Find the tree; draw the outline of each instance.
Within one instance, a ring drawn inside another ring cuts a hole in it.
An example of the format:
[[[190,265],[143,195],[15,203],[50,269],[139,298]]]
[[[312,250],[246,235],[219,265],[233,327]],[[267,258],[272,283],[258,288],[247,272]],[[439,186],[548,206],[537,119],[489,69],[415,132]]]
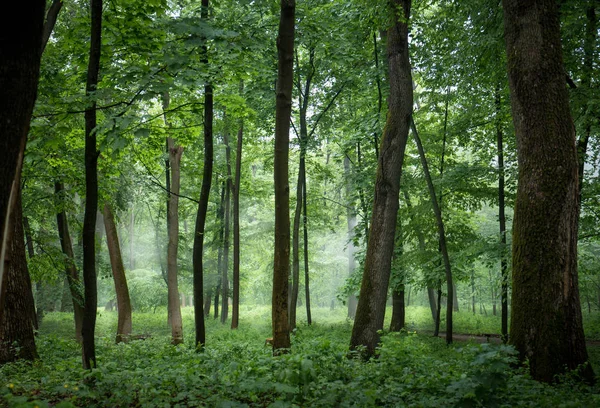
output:
[[[91,35],[86,87],[86,95],[93,98],[91,102],[85,110],[85,187],[86,194],[83,233],[83,270],[84,292],[84,312],[82,326],[82,351],[83,367],[87,369],[96,368],[95,342],[94,338],[97,307],[96,254],[96,244],[95,239],[96,219],[98,208],[98,173],[97,169],[99,153],[97,149],[97,121],[96,102],[93,95],[97,90],[99,79],[102,30],[102,0],[91,0]]]
[[[288,291],[290,240],[288,163],[289,157],[289,133],[292,103],[294,42],[295,26],[295,0],[281,0],[280,5],[281,10],[277,43],[278,53],[278,73],[276,89],[275,149],[274,164],[275,214],[275,236],[272,304],[273,353],[277,354],[290,347],[290,338],[288,316]]]
[[[213,91],[211,83],[206,83],[204,89],[204,163],[202,184],[196,219],[195,231],[193,247],[193,274],[195,321],[195,343],[197,349],[201,349],[205,343],[205,331],[203,305],[204,288],[203,283],[204,276],[203,269],[203,254],[206,217],[212,180],[213,164]],[[208,12],[209,0],[202,0],[202,19],[206,20],[208,16]],[[205,44],[203,51],[205,55],[204,63],[208,64],[207,49]],[[217,302],[215,302],[215,316],[217,316]]]
[[[118,315],[116,342],[127,341],[132,332],[132,312],[128,287],[124,269],[116,226],[113,212],[109,203],[105,203],[103,211],[107,245],[109,253],[117,301]]]
[[[3,277],[5,269],[9,267],[5,260],[11,241],[10,234],[12,230],[8,224],[15,207],[20,183],[20,176],[26,140],[34,104],[36,99],[40,65],[45,5],[45,1],[37,0],[33,2],[15,4],[10,13],[4,13],[1,22],[0,27],[0,88],[2,92],[0,99],[0,175],[0,319],[3,313],[3,298],[6,288],[5,281]]]
[[[384,316],[391,269],[391,260],[393,251],[399,198],[399,185],[412,112],[413,96],[413,89],[408,47],[408,21],[410,16],[411,0],[392,0],[390,6],[393,22],[387,33],[387,41],[390,95],[387,120],[382,139],[375,183],[375,194],[364,269],[356,315],[350,344],[352,349],[356,349],[360,346],[365,346],[365,358],[374,354],[380,338],[378,333],[383,327]]]
[[[522,360],[528,359],[531,373],[534,379],[550,382],[565,369],[575,369],[588,361],[582,323],[578,284],[577,259],[577,239],[579,208],[577,156],[574,127],[570,111],[563,64],[557,3],[551,0],[533,0],[525,1],[503,0],[506,49],[512,110],[517,143],[519,169],[518,186],[513,227],[513,286],[510,343],[516,347]],[[589,364],[581,368],[581,373],[588,381],[593,381],[593,371]]]

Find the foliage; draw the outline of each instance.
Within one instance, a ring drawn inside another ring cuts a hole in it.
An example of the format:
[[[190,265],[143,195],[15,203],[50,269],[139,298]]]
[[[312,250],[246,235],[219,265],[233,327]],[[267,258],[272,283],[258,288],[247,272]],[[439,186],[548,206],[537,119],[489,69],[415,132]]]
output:
[[[347,354],[351,326],[341,315],[319,308],[314,313],[316,324],[310,326],[300,325],[292,337],[292,353],[274,358],[263,340],[269,335],[268,308],[243,309],[241,328],[233,332],[213,319],[207,321],[207,347],[203,353],[194,352],[191,334],[185,345],[176,347],[169,344],[169,329],[164,325],[165,313],[134,313],[134,326],[138,332],[152,334],[150,338],[114,345],[112,331],[116,326],[116,313],[101,312],[98,319],[98,369],[83,371],[80,367],[79,345],[71,338],[71,316],[54,312],[46,317],[37,341],[41,359],[32,363],[17,362],[0,367],[0,383],[4,403],[10,407],[90,407],[135,406],[154,407],[174,406],[257,407],[262,406],[367,407],[371,406],[470,407],[563,406],[576,407],[597,406],[600,401],[598,389],[580,385],[565,377],[564,383],[552,387],[528,379],[524,371],[514,367],[514,350],[507,346],[458,342],[447,348],[442,340],[410,331],[384,335],[378,358],[366,363]],[[190,308],[184,308],[184,329],[191,330],[193,318]]]

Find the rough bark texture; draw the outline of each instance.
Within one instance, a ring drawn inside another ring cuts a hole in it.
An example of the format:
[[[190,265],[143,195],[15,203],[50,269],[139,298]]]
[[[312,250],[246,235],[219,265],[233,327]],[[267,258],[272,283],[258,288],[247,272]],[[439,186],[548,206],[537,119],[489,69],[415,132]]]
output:
[[[405,295],[404,288],[401,290],[392,290],[392,315],[390,325],[390,331],[395,332],[400,331],[405,325],[405,300],[404,302]]]
[[[0,319],[2,315],[3,303],[2,299],[5,289],[3,275],[5,268],[5,257],[9,244],[7,226],[10,214],[15,203],[18,184],[14,181],[19,178],[25,144],[37,91],[40,62],[45,1],[35,0],[28,2],[18,2],[11,5],[10,12],[6,11],[0,15],[0,91],[0,150]]]
[[[570,111],[563,64],[557,3],[552,0],[503,0],[506,49],[513,120],[516,134],[519,172],[513,227],[513,282],[510,342],[519,352],[521,359],[528,359],[532,378],[548,382],[554,381],[556,375],[567,369],[574,369],[588,360],[582,324],[577,275],[577,238],[579,209],[577,156],[574,127]],[[588,365],[580,371],[588,380],[593,381],[592,367]]]
[[[84,369],[96,368],[95,342],[94,338],[97,306],[96,255],[95,240],[96,218],[98,207],[98,180],[97,167],[98,153],[96,143],[96,103],[94,100],[85,111],[85,163],[86,195],[83,234],[83,270],[84,292],[84,313],[82,325],[82,357]],[[102,20],[102,0],[91,0],[91,29],[90,50],[87,75],[86,94],[90,95],[96,91],[98,83],[100,64]]]
[[[275,233],[274,266],[272,296],[272,309],[273,353],[277,354],[290,347],[290,337],[288,321],[288,289],[290,245],[289,196],[288,164],[289,154],[289,132],[292,103],[294,41],[295,31],[295,0],[280,0],[281,11],[277,42],[278,54],[278,77],[276,89],[275,149],[274,158],[275,221]]]
[[[21,206],[20,192],[8,226],[12,229],[12,239],[6,255],[10,261],[4,277],[6,285],[4,312],[0,321],[0,364],[21,359],[32,360],[38,358],[34,337],[34,303],[30,279],[27,267]]]
[[[179,230],[179,224],[178,209],[180,185],[180,162],[183,151],[182,146],[177,146],[172,138],[169,138],[169,156],[171,172],[171,191],[168,209],[168,227],[167,270],[168,298],[168,307],[169,319],[171,326],[171,343],[175,345],[183,343],[183,332],[178,285],[178,265],[177,261]]]
[[[104,222],[106,233],[106,238],[110,259],[117,301],[118,315],[116,342],[127,341],[132,331],[132,311],[126,276],[125,273],[114,216],[109,204],[105,203],[103,212],[104,216]]]
[[[408,48],[408,23],[411,4],[411,0],[392,0],[390,5],[395,21],[388,31],[387,44],[390,94],[388,104],[389,110],[383,135],[378,163],[371,225],[364,270],[356,316],[351,337],[351,348],[365,347],[365,358],[374,354],[380,338],[378,331],[382,330],[390,275],[399,200],[399,184],[412,111],[413,96],[411,70]]]
[[[82,337],[81,333],[84,310],[84,300],[81,292],[79,288],[80,282],[79,274],[77,270],[67,218],[63,203],[65,191],[63,184],[57,181],[55,184],[55,193],[60,201],[58,206],[57,217],[58,234],[61,245],[61,249],[65,258],[65,276],[68,289],[68,293],[73,307],[75,327],[75,336],[78,342],[82,342]]]

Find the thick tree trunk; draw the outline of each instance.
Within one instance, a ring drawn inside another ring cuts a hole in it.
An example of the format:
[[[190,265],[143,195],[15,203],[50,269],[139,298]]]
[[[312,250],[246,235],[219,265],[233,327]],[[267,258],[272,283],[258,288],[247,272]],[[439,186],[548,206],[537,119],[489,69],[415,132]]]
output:
[[[582,322],[577,269],[577,240],[579,209],[579,190],[575,131],[570,111],[563,64],[557,3],[552,0],[531,0],[525,1],[503,0],[505,35],[511,101],[516,138],[519,168],[518,185],[513,224],[513,282],[510,342],[519,352],[521,359],[528,360],[532,378],[551,383],[564,369],[575,369],[588,361]],[[589,364],[581,368],[581,373],[589,382],[594,380],[593,370]]]
[[[397,332],[404,328],[405,324],[405,303],[404,299],[405,295],[404,286],[403,284],[401,290],[396,290],[396,289],[392,291],[392,314],[390,326],[390,331]]]
[[[82,327],[82,346],[83,352],[82,357],[84,369],[96,368],[95,341],[94,337],[97,307],[96,252],[95,232],[96,228],[96,217],[98,209],[98,185],[97,162],[99,153],[96,144],[96,103],[93,99],[90,107],[85,110],[85,165],[86,191],[85,210],[83,230],[83,270],[84,292],[84,313]],[[97,89],[100,65],[102,18],[102,0],[91,0],[91,31],[90,50],[86,88],[86,95],[94,93]]]
[[[213,162],[213,87],[209,84],[205,84],[204,91],[204,127],[203,131],[204,143],[204,159],[203,178],[196,219],[193,249],[193,295],[196,300],[194,307],[195,323],[195,345],[197,350],[202,350],[204,346],[206,336],[203,307],[204,285],[204,269],[203,265],[204,237],[206,219],[210,189],[212,184]],[[204,21],[208,19],[208,12],[209,0],[202,0],[202,6],[201,17]],[[208,66],[207,50],[205,46],[204,51],[205,57],[203,61]],[[218,307],[215,303],[215,313],[217,313]]]
[[[168,301],[168,307],[169,319],[171,326],[171,343],[175,345],[183,343],[183,333],[182,320],[179,297],[178,282],[178,250],[179,224],[178,209],[180,185],[180,162],[183,151],[182,146],[177,146],[172,138],[169,138],[169,156],[171,171],[171,192],[169,204],[168,223],[169,228],[168,232],[167,267]]]
[[[436,218],[439,238],[439,249],[443,258],[447,287],[447,300],[446,323],[446,340],[447,344],[452,344],[453,318],[453,302],[454,298],[453,293],[454,291],[451,267],[446,242],[446,236],[441,211],[439,207],[434,186],[429,172],[424,150],[415,125],[414,121],[411,116],[411,126],[421,161],[427,183],[434,212]]]
[[[116,343],[123,341],[127,341],[132,331],[132,312],[126,276],[123,264],[117,231],[114,219],[114,216],[109,204],[105,203],[103,211],[107,245],[110,258],[117,301],[118,313],[118,318],[116,339]]]
[[[62,251],[65,257],[65,276],[68,288],[69,297],[73,307],[75,326],[75,336],[78,342],[82,342],[82,337],[81,333],[84,310],[84,300],[81,292],[79,288],[80,283],[79,274],[76,267],[71,237],[69,231],[67,217],[64,208],[64,187],[62,183],[57,181],[55,184],[55,193],[60,201],[57,214],[57,219],[58,233]]]
[[[388,41],[387,45],[388,55],[390,92],[388,116],[382,140],[375,184],[375,192],[371,225],[364,270],[356,316],[351,337],[351,349],[365,346],[365,358],[374,354],[380,338],[379,332],[383,327],[387,294],[389,282],[399,200],[399,185],[412,112],[413,96],[411,71],[408,48],[408,23],[411,4],[411,0],[393,0],[389,3],[396,18],[395,24],[388,30]]]
[[[276,89],[275,149],[274,158],[275,221],[275,238],[272,300],[273,354],[279,354],[290,348],[290,336],[288,316],[288,288],[290,244],[288,164],[289,156],[289,131],[291,116],[292,101],[294,42],[295,32],[295,0],[281,0],[280,5],[281,10],[277,41],[278,55],[278,77]]]
[[[20,2],[12,4],[10,12],[1,13],[0,22],[0,90],[0,148],[0,319],[2,318],[7,280],[2,276],[9,266],[5,259],[10,246],[10,231],[8,224],[16,202],[25,144],[37,91],[40,63],[45,1],[35,0],[30,2]]]
[[[38,358],[34,337],[34,303],[30,279],[27,267],[22,216],[21,201],[19,192],[9,223],[12,238],[10,247],[6,257],[10,262],[3,279],[6,279],[6,290],[4,300],[4,313],[0,321],[0,364],[22,359],[32,360]]]

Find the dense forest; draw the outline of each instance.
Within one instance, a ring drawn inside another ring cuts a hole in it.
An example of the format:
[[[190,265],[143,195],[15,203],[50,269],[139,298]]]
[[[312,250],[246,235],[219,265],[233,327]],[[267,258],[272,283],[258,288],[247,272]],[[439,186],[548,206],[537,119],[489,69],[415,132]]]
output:
[[[600,53],[597,0],[438,0],[145,0],[35,0],[12,4],[0,17],[0,371],[1,405],[16,407],[260,406],[581,407],[600,406],[597,376],[600,359]]]

